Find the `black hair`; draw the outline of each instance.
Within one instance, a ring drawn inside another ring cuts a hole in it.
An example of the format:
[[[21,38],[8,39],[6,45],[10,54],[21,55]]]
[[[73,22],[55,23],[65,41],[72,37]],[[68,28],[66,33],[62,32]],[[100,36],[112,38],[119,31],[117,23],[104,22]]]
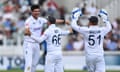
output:
[[[31,11],[33,11],[35,9],[40,9],[39,5],[32,5],[31,7]]]
[[[51,24],[55,24],[56,23],[56,19],[52,16],[48,16],[48,20]]]
[[[94,24],[98,24],[98,18],[96,16],[92,16],[89,18],[89,22],[90,22]]]

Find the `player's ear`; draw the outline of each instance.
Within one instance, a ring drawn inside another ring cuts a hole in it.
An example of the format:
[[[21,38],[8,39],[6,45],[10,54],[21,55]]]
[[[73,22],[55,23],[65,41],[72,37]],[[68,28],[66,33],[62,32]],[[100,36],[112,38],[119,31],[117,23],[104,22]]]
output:
[[[47,24],[50,25],[51,24],[48,20]]]

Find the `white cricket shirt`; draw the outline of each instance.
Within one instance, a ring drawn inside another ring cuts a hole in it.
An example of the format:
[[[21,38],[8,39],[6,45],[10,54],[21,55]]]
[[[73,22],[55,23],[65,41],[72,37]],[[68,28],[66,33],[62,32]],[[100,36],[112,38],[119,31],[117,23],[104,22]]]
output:
[[[109,21],[107,21],[105,22],[106,26],[104,27],[95,26],[85,27],[81,27],[77,25],[76,20],[73,20],[71,24],[72,28],[78,32],[82,34],[83,34],[84,40],[85,44],[84,42],[85,46],[85,54],[87,55],[92,54],[101,55],[105,54],[103,52],[103,43],[104,37],[111,29],[111,25]]]
[[[25,28],[29,28],[31,33],[31,35],[33,35],[37,37],[40,37],[41,35],[41,34],[43,27],[44,24],[48,22],[47,21],[45,18],[39,17],[37,18],[39,19],[34,19],[33,16],[30,16],[25,22]],[[25,41],[34,42],[36,41],[34,40],[29,36],[25,36],[24,39]]]

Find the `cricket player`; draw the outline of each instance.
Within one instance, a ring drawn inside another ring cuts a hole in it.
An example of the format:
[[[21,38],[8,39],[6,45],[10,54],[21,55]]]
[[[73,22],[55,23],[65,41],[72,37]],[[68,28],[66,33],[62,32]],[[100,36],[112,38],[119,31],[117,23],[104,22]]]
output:
[[[32,5],[31,8],[31,16],[27,18],[27,20],[25,22],[25,30],[24,34],[25,34],[23,46],[24,50],[25,63],[25,67],[24,72],[35,72],[36,66],[39,60],[39,53],[40,55],[39,51],[40,53],[39,43],[35,41],[35,40],[30,37],[30,35],[35,35],[33,36],[40,37],[41,35],[41,33],[43,29],[44,24],[48,23],[47,22],[47,20],[45,18],[39,17],[40,11],[39,5]],[[57,19],[56,22],[59,23],[64,23],[62,22],[66,23],[69,23],[69,21],[61,20]]]
[[[45,72],[64,72],[63,67],[62,54],[61,39],[62,34],[63,35],[67,35],[72,32],[72,29],[65,31],[61,30],[60,28],[56,27],[55,22],[55,18],[50,16],[49,15],[48,21],[49,19],[50,26],[49,27],[40,38],[38,37],[36,37],[32,35],[31,37],[37,41],[41,43],[42,41],[46,40],[47,44],[47,52],[45,64]]]
[[[82,27],[78,26],[76,22],[77,22],[79,16],[81,16],[81,14],[82,14],[80,9],[79,8],[75,8],[74,10],[73,8],[72,15],[72,21],[71,25],[73,29],[82,34],[83,34],[85,45],[85,50],[86,62],[88,70],[88,72],[105,72],[105,63],[104,58],[103,43],[104,37],[112,28],[110,23],[108,19],[108,15],[106,11],[104,9],[100,10],[99,14],[98,15],[102,18],[104,23],[105,23],[105,27],[101,27],[97,26],[98,24],[98,18],[96,16],[92,16],[89,18],[89,22],[88,27]]]

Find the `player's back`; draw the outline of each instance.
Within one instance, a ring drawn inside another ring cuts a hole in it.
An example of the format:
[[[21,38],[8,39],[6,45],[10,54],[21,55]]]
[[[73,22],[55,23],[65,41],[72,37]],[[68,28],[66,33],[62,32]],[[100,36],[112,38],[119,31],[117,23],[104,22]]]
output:
[[[103,27],[95,26],[91,26],[85,29],[87,30],[83,33],[84,36],[85,46],[85,50],[86,54],[90,54],[103,55],[104,54],[103,51],[103,44],[104,36],[107,34],[103,31],[105,31],[105,28]]]
[[[54,54],[52,53],[56,54],[55,53],[59,54],[60,53],[61,55],[61,48],[62,50],[61,45],[61,29],[55,26],[55,24],[52,24],[52,26],[51,24],[47,30],[47,33],[50,33],[47,35],[49,35],[47,39],[46,38],[47,44],[47,53],[51,53]]]
[[[78,26],[76,20],[73,20],[71,24],[72,28],[78,32],[82,34],[83,34],[84,40],[85,46],[84,44],[85,48],[85,52],[87,56],[87,54],[92,54],[103,55],[104,54],[103,51],[103,43],[104,37],[107,33],[111,31],[112,28],[110,23],[107,19],[104,23],[107,25],[103,27],[100,27],[96,25],[89,25],[89,27],[84,27]]]

